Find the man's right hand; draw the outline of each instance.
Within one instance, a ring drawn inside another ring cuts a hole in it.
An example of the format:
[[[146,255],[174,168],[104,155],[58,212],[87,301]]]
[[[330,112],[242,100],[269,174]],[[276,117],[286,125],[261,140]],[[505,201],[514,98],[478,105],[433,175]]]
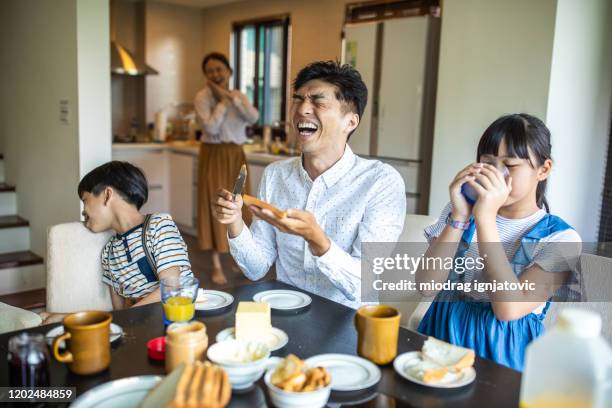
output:
[[[227,190],[223,189],[217,191],[217,197],[212,201],[213,211],[213,216],[221,223],[227,225],[229,237],[233,238],[237,236],[241,233],[244,226],[242,215],[243,200],[241,195],[236,195],[236,201],[233,200],[233,194]]]

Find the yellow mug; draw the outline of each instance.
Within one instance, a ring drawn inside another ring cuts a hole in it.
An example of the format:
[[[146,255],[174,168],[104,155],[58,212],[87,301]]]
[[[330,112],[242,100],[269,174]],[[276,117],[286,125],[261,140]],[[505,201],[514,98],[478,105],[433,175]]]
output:
[[[382,365],[392,362],[397,354],[397,348],[399,329],[401,314],[397,309],[387,305],[372,305],[359,308],[356,313],[354,322],[358,334],[357,349],[357,353],[361,356],[377,364]]]
[[[53,355],[57,361],[68,364],[69,370],[75,374],[86,375],[98,373],[108,368],[111,360],[110,351],[110,325],[112,318],[111,313],[100,311],[85,311],[67,315],[63,321],[65,333],[54,339],[52,347]],[[66,352],[60,353],[60,345],[66,340],[70,340]]]

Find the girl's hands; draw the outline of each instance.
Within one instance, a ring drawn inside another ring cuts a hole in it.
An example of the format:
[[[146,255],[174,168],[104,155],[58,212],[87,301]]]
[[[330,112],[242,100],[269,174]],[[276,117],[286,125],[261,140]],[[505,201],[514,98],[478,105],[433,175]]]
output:
[[[507,200],[512,189],[512,178],[509,176],[507,181],[503,174],[496,167],[489,164],[481,164],[481,170],[475,177],[475,179],[468,181],[478,194],[478,198],[472,209],[472,213],[476,219],[480,219],[488,217],[495,219],[499,210]]]
[[[475,176],[479,173],[482,167],[482,163],[472,163],[459,172],[452,181],[449,187],[449,191],[452,208],[451,218],[456,221],[467,222],[472,212],[471,206],[461,192],[461,186],[465,183],[475,180]]]

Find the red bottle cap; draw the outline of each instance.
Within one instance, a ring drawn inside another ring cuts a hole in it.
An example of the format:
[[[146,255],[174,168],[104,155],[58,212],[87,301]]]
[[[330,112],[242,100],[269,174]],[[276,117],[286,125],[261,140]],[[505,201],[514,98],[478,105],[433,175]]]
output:
[[[165,358],[165,335],[160,337],[154,338],[147,342],[148,355],[151,359],[163,361]]]

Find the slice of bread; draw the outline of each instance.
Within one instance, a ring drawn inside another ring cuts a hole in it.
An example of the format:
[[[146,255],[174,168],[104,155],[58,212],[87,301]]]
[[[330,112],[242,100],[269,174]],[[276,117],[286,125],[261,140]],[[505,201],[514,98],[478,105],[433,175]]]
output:
[[[307,379],[306,375],[301,372],[297,374],[288,378],[284,381],[276,386],[286,391],[293,392],[297,392],[301,391]]]
[[[293,354],[289,354],[288,356],[279,363],[272,375],[271,381],[275,386],[279,386],[284,383],[289,379],[295,377],[301,373],[304,367],[304,361],[300,359]]]
[[[445,377],[448,372],[448,368],[440,366],[433,362],[426,360],[420,360],[418,363],[412,366],[408,369],[410,376],[417,378],[426,383],[436,383],[441,381]]]
[[[458,372],[468,367],[473,366],[475,359],[475,353],[473,350],[457,346],[451,344],[432,337],[429,337],[424,344],[421,353],[423,360],[431,361],[441,367],[445,367],[454,372]]]
[[[181,364],[154,387],[145,397],[140,404],[138,408],[163,408],[168,406],[174,400],[177,385],[185,369],[185,364]]]
[[[287,216],[286,212],[281,210],[266,202],[258,199],[255,197],[245,194],[243,196],[243,201],[245,205],[249,206],[253,205],[262,209],[267,209],[273,213],[277,218],[284,218]]]

